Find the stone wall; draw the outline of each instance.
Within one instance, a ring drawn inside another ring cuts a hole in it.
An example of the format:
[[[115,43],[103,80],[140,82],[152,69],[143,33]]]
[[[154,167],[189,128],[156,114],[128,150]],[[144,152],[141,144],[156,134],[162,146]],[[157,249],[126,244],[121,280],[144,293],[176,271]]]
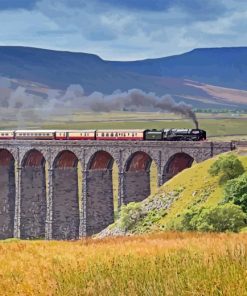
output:
[[[13,237],[14,231],[14,224],[15,202],[15,176],[14,165],[12,164],[9,166],[0,166],[0,239],[4,239]]]
[[[29,166],[22,168],[21,179],[21,188],[20,211],[20,234],[21,238],[26,239],[32,239],[45,238],[45,232],[46,210],[46,186],[45,167],[41,166],[35,167]]]
[[[73,167],[59,168],[59,167],[54,169],[53,177],[54,177],[53,185],[53,189],[52,218],[53,216],[52,225],[52,238],[57,239],[75,239],[79,237],[79,207],[78,186],[78,182],[77,167]]]
[[[124,172],[124,176],[123,189],[124,193],[123,204],[127,204],[131,202],[139,202],[143,200],[149,196],[150,194],[150,172],[148,171],[126,171],[128,172]]]
[[[90,170],[87,175],[87,184],[86,203],[86,223],[87,221],[86,231],[87,235],[95,234],[99,232],[114,222],[114,209],[113,198],[112,175],[112,170]]]

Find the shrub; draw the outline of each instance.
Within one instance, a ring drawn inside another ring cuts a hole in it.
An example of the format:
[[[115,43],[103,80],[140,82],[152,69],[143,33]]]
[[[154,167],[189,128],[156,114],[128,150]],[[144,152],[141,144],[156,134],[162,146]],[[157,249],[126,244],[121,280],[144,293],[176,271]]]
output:
[[[223,204],[225,205],[214,206],[216,207],[204,208],[192,209],[187,211],[183,213],[177,230],[188,231],[196,231],[194,230],[205,232],[224,232],[229,231],[238,232],[241,228],[245,226],[246,224],[247,215],[242,211],[241,207],[233,204]]]
[[[220,156],[211,166],[209,170],[209,174],[213,176],[217,176],[220,175],[220,178],[219,183],[222,184],[229,180],[233,179],[243,174],[244,172],[244,168],[241,162],[236,155],[232,154],[227,154],[229,155]]]
[[[120,221],[119,219],[120,227],[125,231],[130,230],[138,221],[141,218],[142,214],[141,204],[139,203],[132,202],[127,205],[122,206],[120,214]]]
[[[229,180],[226,184],[224,190],[225,198],[226,202],[229,202],[230,201],[237,205],[241,206],[244,212],[247,212],[247,173],[244,173],[244,174],[232,180]]]
[[[247,217],[246,215],[239,206],[231,204],[226,204],[210,208],[206,208],[202,210],[198,216],[193,218],[191,222],[195,226],[198,231],[204,231],[221,232],[230,231],[237,232],[246,225],[245,221]]]
[[[192,208],[190,209],[185,211],[181,216],[180,221],[176,224],[175,222],[174,226],[178,229],[175,230],[188,231],[193,231],[197,230],[196,227],[196,226],[193,222],[198,215],[199,215],[203,208]]]

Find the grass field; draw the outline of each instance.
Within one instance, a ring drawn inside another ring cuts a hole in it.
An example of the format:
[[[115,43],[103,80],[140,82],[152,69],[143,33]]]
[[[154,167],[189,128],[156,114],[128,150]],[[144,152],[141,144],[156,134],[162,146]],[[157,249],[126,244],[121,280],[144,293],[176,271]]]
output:
[[[65,295],[116,296],[175,295],[188,296],[195,295],[222,295],[227,296],[246,295],[247,287],[247,279],[246,275],[247,265],[247,234],[236,234],[164,233],[160,234],[132,237],[115,238],[100,240],[91,240],[72,242],[12,241],[0,243],[0,260],[1,264],[0,275],[0,295]]]

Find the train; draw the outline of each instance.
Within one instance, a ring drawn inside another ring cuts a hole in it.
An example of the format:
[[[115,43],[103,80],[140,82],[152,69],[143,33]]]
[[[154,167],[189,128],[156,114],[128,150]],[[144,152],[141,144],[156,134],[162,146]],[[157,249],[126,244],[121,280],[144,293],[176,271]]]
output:
[[[204,141],[207,139],[206,135],[206,131],[201,129],[178,129],[172,128],[170,129],[163,129],[159,130],[155,129],[147,129],[111,130],[113,129],[105,130],[0,130],[0,140],[68,140],[89,140],[120,141]]]

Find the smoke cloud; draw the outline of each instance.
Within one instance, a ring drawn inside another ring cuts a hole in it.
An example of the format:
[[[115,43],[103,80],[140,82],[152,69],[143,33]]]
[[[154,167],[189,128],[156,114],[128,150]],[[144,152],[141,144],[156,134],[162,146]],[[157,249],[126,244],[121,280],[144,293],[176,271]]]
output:
[[[66,109],[68,113],[75,109],[98,112],[108,112],[122,110],[145,111],[166,111],[181,115],[181,116],[192,119],[196,127],[198,127],[198,122],[196,116],[191,107],[183,102],[177,103],[170,95],[158,96],[154,93],[147,93],[139,89],[134,89],[122,92],[118,90],[109,95],[105,95],[99,92],[94,92],[89,95],[86,95],[83,88],[79,85],[70,85],[65,91],[57,90],[47,90],[43,96],[36,92],[36,93],[22,86],[18,86],[15,90],[12,90],[7,100],[7,107],[12,108],[16,108],[16,116],[21,119],[20,113],[21,114],[28,109],[32,112],[34,117],[45,120],[50,116],[58,115],[61,109]],[[1,92],[0,94],[0,103],[3,108],[3,102],[1,99]],[[6,98],[5,103],[4,107],[6,107]]]
[[[114,110],[137,109],[143,109],[152,111],[157,110],[165,111],[170,112],[181,115],[181,116],[192,119],[197,129],[198,127],[198,121],[196,115],[191,106],[183,102],[177,103],[174,100],[170,95],[165,95],[160,97],[152,93],[147,93],[141,90],[137,89],[133,89],[126,92],[121,92],[117,91],[111,95],[106,96],[100,93],[94,93],[89,96],[88,99],[89,108],[96,112],[109,112]]]

